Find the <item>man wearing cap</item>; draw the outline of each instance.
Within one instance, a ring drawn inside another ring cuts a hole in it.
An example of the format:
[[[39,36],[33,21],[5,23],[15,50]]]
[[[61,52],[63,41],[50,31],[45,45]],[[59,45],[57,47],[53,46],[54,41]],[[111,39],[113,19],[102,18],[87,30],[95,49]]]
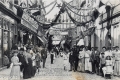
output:
[[[46,47],[41,50],[41,55],[43,62],[43,68],[45,68],[45,66],[47,55],[47,48]]]
[[[98,76],[99,74],[99,69],[100,57],[100,52],[98,51],[98,47],[94,47],[94,49],[92,46],[92,51],[90,60],[92,63],[92,72],[97,74]]]
[[[95,65],[94,61],[95,55],[94,56],[95,52],[94,54],[95,51],[93,46],[91,49],[90,61],[92,65],[92,73],[95,73]]]

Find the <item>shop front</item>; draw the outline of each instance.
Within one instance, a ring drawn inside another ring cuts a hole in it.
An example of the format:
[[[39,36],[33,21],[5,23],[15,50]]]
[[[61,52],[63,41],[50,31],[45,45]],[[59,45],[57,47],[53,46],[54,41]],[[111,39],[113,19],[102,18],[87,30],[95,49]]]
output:
[[[0,67],[3,67],[4,66],[3,61],[3,56],[6,55],[10,58],[10,53],[12,46],[16,40],[15,41],[15,37],[16,33],[15,35],[16,31],[16,27],[17,28],[15,25],[14,26],[12,22],[7,19],[3,17],[0,17],[0,34],[1,32],[0,37]]]

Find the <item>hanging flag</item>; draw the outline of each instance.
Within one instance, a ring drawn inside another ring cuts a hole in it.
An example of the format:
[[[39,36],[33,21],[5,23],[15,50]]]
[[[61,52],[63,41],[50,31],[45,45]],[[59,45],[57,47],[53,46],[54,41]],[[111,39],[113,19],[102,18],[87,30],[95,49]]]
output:
[[[14,6],[17,10],[17,17],[18,15],[21,19],[22,18],[23,12],[24,9],[20,8],[25,4],[23,3],[21,3],[20,6],[21,7],[19,7],[15,5]],[[21,23],[21,20],[18,20],[17,23]],[[15,3],[18,5],[18,3],[16,1]],[[12,5],[13,5],[13,4],[12,3]]]
[[[85,0],[81,3],[80,7],[82,7],[86,4],[86,0]]]
[[[29,8],[41,8],[41,5],[37,3],[39,2],[36,0],[33,4],[31,0],[30,0],[32,4]],[[37,15],[41,15],[41,13],[40,9],[36,10],[31,10],[33,9],[30,10],[32,15],[37,16]]]
[[[84,36],[88,36],[93,34],[95,31],[95,27],[92,27],[87,30],[83,32]]]

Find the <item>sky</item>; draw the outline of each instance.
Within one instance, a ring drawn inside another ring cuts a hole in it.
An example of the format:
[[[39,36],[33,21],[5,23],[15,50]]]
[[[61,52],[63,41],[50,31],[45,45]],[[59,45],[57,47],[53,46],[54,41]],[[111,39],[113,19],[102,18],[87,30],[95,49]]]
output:
[[[45,16],[47,19],[54,19],[56,14],[58,14],[59,10],[59,8],[57,6],[56,4],[56,6],[49,14]],[[42,0],[45,4],[46,5],[50,4],[52,2],[56,0]],[[52,6],[46,8],[45,11],[46,9],[46,13],[48,13],[53,6],[55,4],[50,5]],[[60,4],[61,2],[61,0],[57,0],[57,3]],[[71,0],[63,0],[67,2],[73,1]],[[62,5],[62,4],[61,3],[61,5]]]

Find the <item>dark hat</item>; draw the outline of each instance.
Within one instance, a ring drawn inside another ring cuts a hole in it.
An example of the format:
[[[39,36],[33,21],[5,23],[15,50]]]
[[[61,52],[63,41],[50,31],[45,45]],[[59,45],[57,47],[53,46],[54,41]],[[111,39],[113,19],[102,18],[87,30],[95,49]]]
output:
[[[27,49],[31,49],[30,45],[29,47],[28,45]]]
[[[104,47],[103,45],[102,49],[105,48],[106,49],[105,45]]]
[[[99,47],[93,47],[97,49]]]
[[[82,45],[79,47],[83,48],[86,46]]]
[[[115,46],[111,47],[113,48],[117,47]]]
[[[106,54],[102,52],[101,54]]]
[[[20,51],[24,51],[24,48],[20,48]]]
[[[95,47],[90,47],[93,48]]]
[[[119,48],[119,46],[114,47],[117,48]]]

